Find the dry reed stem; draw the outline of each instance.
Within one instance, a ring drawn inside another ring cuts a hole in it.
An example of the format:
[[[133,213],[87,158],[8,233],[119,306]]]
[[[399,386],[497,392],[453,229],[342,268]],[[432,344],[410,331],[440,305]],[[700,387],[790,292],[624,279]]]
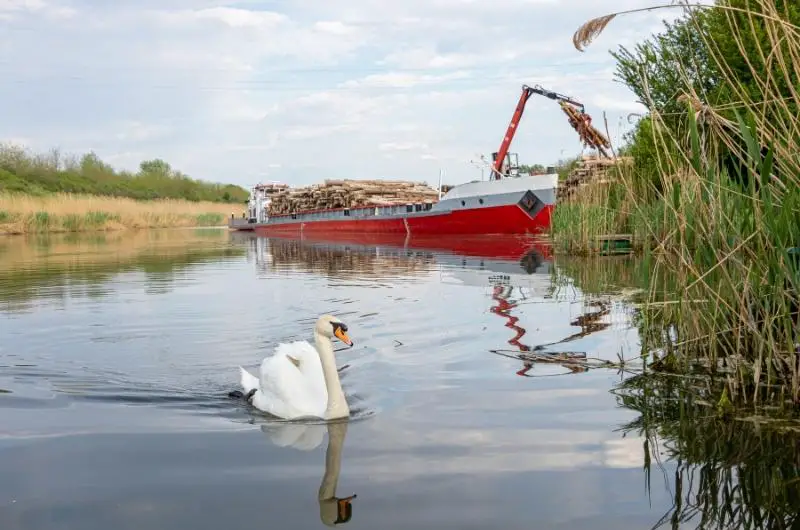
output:
[[[205,202],[169,199],[142,201],[126,198],[62,193],[42,196],[0,193],[0,233],[15,234],[34,232],[49,232],[99,230],[111,230],[200,226],[211,221],[223,225],[227,216],[241,214],[242,206],[237,204]],[[86,222],[87,216],[94,216],[94,222]]]
[[[695,9],[723,9],[727,11],[746,14],[749,16],[753,14],[752,10],[745,9],[728,6],[710,5],[693,5],[680,1],[676,1],[670,4],[621,11],[593,18],[581,25],[575,32],[573,36],[573,45],[577,50],[582,52],[596,37],[600,35],[612,20],[621,15],[652,11],[660,9],[680,7],[686,10]],[[755,14],[768,21],[777,22],[787,29],[800,34],[800,27],[790,23],[777,16],[761,14]]]

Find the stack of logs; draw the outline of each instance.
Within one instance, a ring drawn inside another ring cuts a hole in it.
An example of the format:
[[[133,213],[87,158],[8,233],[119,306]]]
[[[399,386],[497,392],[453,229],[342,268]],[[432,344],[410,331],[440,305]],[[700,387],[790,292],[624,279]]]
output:
[[[438,192],[423,183],[404,181],[374,180],[326,180],[322,183],[300,188],[292,188],[272,195],[269,210],[270,215],[286,214],[310,210],[319,210],[341,208],[351,208],[370,205],[377,206],[426,202],[438,202]]]
[[[574,107],[563,101],[559,103],[563,112],[567,115],[569,123],[578,133],[581,140],[584,146],[595,149],[605,158],[611,158],[606,150],[611,148],[610,141],[595,127],[591,123],[591,117],[587,114],[579,111]]]
[[[632,157],[619,157],[615,159],[602,158],[595,155],[584,155],[571,172],[565,181],[559,184],[557,195],[559,200],[567,200],[573,197],[582,188],[590,184],[595,184],[602,185],[610,183],[614,177],[612,169],[618,166],[632,163]]]

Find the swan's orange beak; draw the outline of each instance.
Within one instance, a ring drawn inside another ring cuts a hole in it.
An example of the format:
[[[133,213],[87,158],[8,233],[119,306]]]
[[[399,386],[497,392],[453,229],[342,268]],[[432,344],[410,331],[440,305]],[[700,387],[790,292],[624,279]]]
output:
[[[353,346],[353,343],[347,334],[342,327],[336,327],[334,333],[336,337],[344,343],[351,347]]]
[[[345,498],[337,499],[337,523],[340,524],[344,523],[349,522],[352,517],[353,508],[351,501],[356,498],[356,494]]]

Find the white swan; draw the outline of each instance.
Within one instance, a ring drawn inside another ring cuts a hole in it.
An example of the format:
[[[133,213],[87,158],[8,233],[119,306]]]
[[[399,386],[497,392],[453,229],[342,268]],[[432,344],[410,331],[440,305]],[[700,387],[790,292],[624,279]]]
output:
[[[326,420],[349,417],[350,411],[339,378],[331,340],[334,336],[352,348],[353,344],[347,334],[347,326],[335,317],[323,314],[317,321],[314,330],[314,340],[316,348],[304,341],[278,345],[274,355],[263,359],[259,379],[240,366],[241,382],[245,396],[252,405],[260,410],[285,419],[293,419],[303,417],[318,417]]]

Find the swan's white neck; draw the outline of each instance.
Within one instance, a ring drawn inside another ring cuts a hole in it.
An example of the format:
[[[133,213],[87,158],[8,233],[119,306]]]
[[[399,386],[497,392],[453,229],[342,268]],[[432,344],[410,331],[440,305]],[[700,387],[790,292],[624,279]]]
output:
[[[318,493],[318,499],[320,520],[327,526],[334,527],[339,519],[340,505],[341,500],[336,497],[337,485],[340,473],[342,448],[347,430],[348,420],[336,421],[327,423],[328,433],[328,445],[325,460],[325,470]]]
[[[349,417],[350,412],[341,384],[335,361],[332,342],[326,337],[320,334],[315,329],[314,334],[316,347],[319,353],[320,358],[325,381],[327,389],[328,399],[327,407],[324,413],[324,419],[331,419]]]
[[[332,422],[327,425],[328,435],[328,446],[326,450],[325,467],[325,471],[319,488],[318,499],[321,502],[335,498],[338,480],[340,473],[342,448],[347,430],[347,422]]]

